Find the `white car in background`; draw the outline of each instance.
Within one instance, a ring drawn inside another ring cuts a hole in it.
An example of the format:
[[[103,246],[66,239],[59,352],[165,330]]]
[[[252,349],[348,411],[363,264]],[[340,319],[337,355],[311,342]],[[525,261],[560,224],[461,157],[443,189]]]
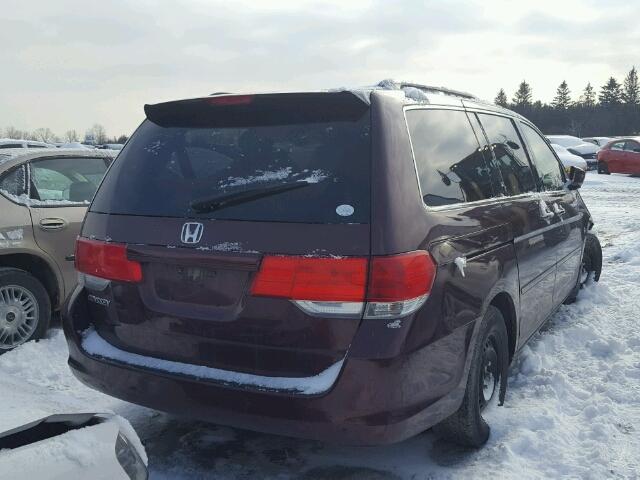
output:
[[[94,149],[95,147],[80,143],[81,142],[60,142],[55,144],[55,146],[59,148],[70,149]]]
[[[54,145],[43,142],[29,140],[25,140],[21,139],[20,140],[14,139],[0,139],[0,149],[21,148],[49,148],[54,147]]]
[[[552,144],[556,144],[566,148],[570,153],[581,157],[586,161],[589,169],[595,169],[597,166],[597,152],[601,149],[597,145],[583,141],[583,140],[577,137],[568,135],[547,135],[546,137]]]
[[[27,423],[20,423],[25,421],[24,409],[10,410],[13,415],[5,414],[0,422],[4,431],[0,433],[0,479],[43,479],[148,480],[148,462],[146,454],[136,433],[127,421],[113,414],[78,413],[70,414],[56,414],[34,420],[30,417]]]
[[[108,143],[110,144],[105,144],[98,146],[98,148],[103,149],[117,150],[119,151],[120,149],[121,151],[124,146],[124,144],[116,143]]]
[[[603,147],[612,140],[616,138],[617,137],[605,137],[602,136],[598,137],[588,137],[582,138],[583,141],[589,143],[596,145],[601,148]]]
[[[551,145],[557,154],[561,161],[566,172],[568,173],[571,166],[577,167],[587,171],[588,167],[586,160],[579,156],[573,154],[568,150],[564,147],[560,145],[551,143]]]

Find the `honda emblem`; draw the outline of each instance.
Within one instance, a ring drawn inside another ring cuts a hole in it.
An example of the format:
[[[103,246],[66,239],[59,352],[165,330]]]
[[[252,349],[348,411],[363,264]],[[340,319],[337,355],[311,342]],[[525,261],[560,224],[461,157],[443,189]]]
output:
[[[202,237],[203,231],[203,224],[195,222],[188,222],[183,225],[181,233],[181,241],[186,244],[195,244],[199,243]]]

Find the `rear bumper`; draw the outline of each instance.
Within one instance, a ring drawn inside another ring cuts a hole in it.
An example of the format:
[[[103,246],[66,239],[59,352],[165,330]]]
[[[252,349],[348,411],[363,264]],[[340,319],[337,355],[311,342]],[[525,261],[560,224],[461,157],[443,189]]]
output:
[[[313,395],[261,390],[244,386],[226,385],[209,380],[143,367],[90,355],[83,349],[81,332],[88,328],[84,296],[79,287],[69,300],[63,314],[63,325],[69,348],[69,365],[76,377],[86,385],[117,398],[173,414],[245,429],[344,444],[369,445],[393,443],[420,433],[445,418],[457,409],[462,399],[468,368],[466,360],[473,324],[461,328],[433,343],[413,352],[389,359],[346,358],[337,379],[329,391]]]

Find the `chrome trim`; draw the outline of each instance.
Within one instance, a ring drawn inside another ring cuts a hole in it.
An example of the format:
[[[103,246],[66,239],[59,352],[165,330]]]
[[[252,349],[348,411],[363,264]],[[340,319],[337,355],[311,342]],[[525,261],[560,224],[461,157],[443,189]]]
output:
[[[581,219],[582,219],[583,215],[584,214],[580,213],[574,216],[567,219],[561,219],[561,222],[556,222],[542,228],[532,231],[520,236],[514,238],[514,243],[518,243],[546,232],[569,223],[569,224]]]

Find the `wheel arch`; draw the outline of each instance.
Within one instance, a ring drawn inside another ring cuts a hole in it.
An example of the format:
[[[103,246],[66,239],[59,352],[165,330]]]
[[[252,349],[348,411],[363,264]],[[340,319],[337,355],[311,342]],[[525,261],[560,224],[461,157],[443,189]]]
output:
[[[504,319],[509,341],[509,361],[511,362],[515,354],[517,345],[518,331],[517,315],[514,301],[509,293],[505,292],[501,292],[496,294],[489,303],[500,311]]]
[[[40,281],[48,293],[52,308],[52,310],[57,310],[61,304],[63,295],[61,279],[52,265],[45,259],[36,255],[28,253],[10,253],[8,254],[0,255],[0,268],[16,268],[27,272]]]

